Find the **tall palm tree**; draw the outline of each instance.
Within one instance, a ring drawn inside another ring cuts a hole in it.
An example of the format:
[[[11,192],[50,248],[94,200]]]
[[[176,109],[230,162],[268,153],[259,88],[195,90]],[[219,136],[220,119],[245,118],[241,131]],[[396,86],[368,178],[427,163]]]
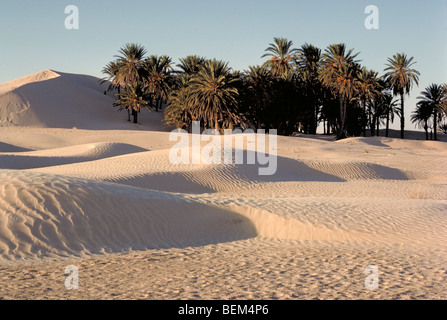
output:
[[[131,85],[140,80],[141,67],[146,53],[146,49],[142,45],[130,43],[126,43],[119,51],[120,55],[116,55],[117,61],[120,67],[117,74],[118,80],[122,83],[124,87]]]
[[[125,109],[127,110],[131,110],[134,118],[133,121],[134,123],[138,123],[138,114],[141,110],[142,107],[150,108],[146,94],[143,86],[141,82],[135,82],[129,85],[128,85],[123,89],[121,93],[118,94],[114,106],[120,106],[119,110]]]
[[[226,62],[215,60],[206,61],[197,73],[191,77],[189,88],[189,103],[193,113],[196,118],[203,121],[205,126],[214,127],[217,133],[220,129],[220,122],[223,122],[224,118],[232,120],[232,123],[236,123],[238,119],[236,112],[238,91],[235,86],[235,82],[239,80],[232,75]]]
[[[315,135],[318,125],[319,119],[318,115],[320,111],[322,95],[321,83],[318,77],[319,75],[319,69],[322,57],[322,53],[320,49],[310,44],[305,43],[297,51],[295,60],[300,77],[303,83],[304,93],[308,99],[312,109],[311,112],[311,122],[310,133]]]
[[[392,56],[394,57],[386,59],[388,62],[384,71],[387,71],[384,76],[392,88],[394,96],[400,95],[401,101],[401,138],[404,139],[405,121],[404,99],[404,95],[409,94],[413,85],[414,84],[418,85],[419,77],[420,73],[416,69],[410,68],[417,62],[413,62],[413,57],[408,58],[405,53],[398,53]]]
[[[122,89],[132,85],[136,82],[141,81],[140,76],[141,66],[146,50],[142,45],[136,44],[130,44],[128,43],[119,49],[119,55],[115,55],[116,60],[108,63],[103,69],[102,72],[106,76],[100,80],[100,83],[110,82],[107,91],[117,90],[119,95]],[[128,121],[130,121],[131,108],[127,108],[128,114]]]
[[[292,48],[293,42],[288,40],[285,38],[280,38],[274,37],[274,43],[271,43],[265,51],[267,52],[260,58],[270,57],[264,64],[263,66],[270,70],[273,76],[284,78],[288,78],[293,72],[293,63],[297,49]]]
[[[372,114],[372,102],[376,97],[381,95],[381,91],[383,87],[378,76],[378,72],[368,69],[363,66],[358,75],[359,94],[359,98],[363,106],[364,113],[367,117],[369,124],[371,132],[371,136],[375,136],[375,128],[373,119]],[[364,136],[366,136],[366,126],[365,124],[364,132]]]
[[[340,121],[339,130],[337,135],[337,139],[341,139],[348,136],[346,124],[346,118],[347,105],[353,98],[358,88],[358,81],[359,65],[355,59],[359,53],[353,55],[353,49],[346,50],[346,45],[342,43],[343,44],[333,44],[328,47],[323,55],[323,67],[320,76],[322,83],[333,91],[339,98],[340,112]]]
[[[155,108],[157,113],[162,104],[163,100],[168,98],[170,88],[173,84],[172,69],[171,62],[172,64],[172,59],[167,56],[163,56],[159,57],[155,55],[153,55],[144,60],[142,68],[143,70],[142,72],[144,81],[149,94],[154,98],[155,102]]]
[[[445,84],[440,85],[436,84],[432,84],[420,93],[423,95],[417,98],[422,101],[431,106],[432,110],[433,118],[433,122],[434,140],[437,140],[438,118],[442,117],[442,106],[444,102],[447,98],[447,92]]]
[[[420,126],[424,128],[426,135],[426,140],[428,140],[429,139],[428,134],[428,122],[431,117],[433,113],[433,107],[431,103],[425,100],[422,100],[418,102],[416,106],[416,110],[412,113],[411,117],[411,121],[412,123],[416,123]]]
[[[250,66],[248,71],[246,69],[244,76],[245,84],[250,94],[253,99],[253,106],[251,111],[256,123],[258,128],[262,127],[264,119],[264,114],[268,106],[271,102],[272,98],[272,78],[270,72],[265,68],[261,66]]]

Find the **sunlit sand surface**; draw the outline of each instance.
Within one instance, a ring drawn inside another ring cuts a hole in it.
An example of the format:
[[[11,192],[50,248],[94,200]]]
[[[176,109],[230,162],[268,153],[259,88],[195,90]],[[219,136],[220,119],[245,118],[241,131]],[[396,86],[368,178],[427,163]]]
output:
[[[447,143],[442,141],[404,140],[383,137],[351,138],[335,142],[331,137],[313,136],[278,137],[276,174],[270,176],[259,176],[256,165],[240,164],[171,164],[169,130],[163,127],[161,112],[141,114],[139,126],[126,122],[126,115],[111,108],[113,98],[105,95],[94,77],[46,71],[0,85],[0,235],[0,298],[7,299],[447,299]],[[68,264],[79,268],[79,290],[67,290],[64,284]],[[377,265],[379,272],[379,288],[372,290],[365,288],[366,266]]]

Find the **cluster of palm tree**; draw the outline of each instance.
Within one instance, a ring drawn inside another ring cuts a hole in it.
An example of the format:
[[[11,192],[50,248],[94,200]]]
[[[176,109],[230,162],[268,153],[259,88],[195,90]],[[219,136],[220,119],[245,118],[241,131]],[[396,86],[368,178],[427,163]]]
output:
[[[173,125],[179,128],[190,128],[192,121],[200,121],[203,126],[219,131],[226,128],[233,128],[237,126],[244,127],[247,122],[239,111],[239,98],[240,75],[233,72],[226,62],[220,60],[212,59],[212,60],[197,56],[189,56],[180,60],[179,69],[176,73],[176,77],[168,97],[169,103],[165,112],[165,123],[168,125]]]
[[[425,131],[427,141],[429,138],[429,129],[431,129],[431,137],[435,140],[437,140],[437,134],[438,130],[445,132],[447,131],[446,124],[441,121],[447,117],[447,85],[432,84],[425,89],[425,90],[421,92],[421,96],[417,98],[419,100],[417,104],[416,109],[412,114],[411,121],[420,125]]]
[[[115,105],[127,110],[134,115],[134,122],[139,111],[144,107],[157,110],[166,104],[164,115],[166,125],[172,125],[178,128],[189,129],[193,121],[200,121],[203,127],[219,130],[250,127],[254,129],[277,129],[279,134],[288,135],[298,132],[314,134],[321,123],[326,134],[335,134],[339,139],[351,136],[366,135],[368,128],[372,136],[379,135],[380,126],[385,124],[387,137],[390,124],[397,114],[401,120],[401,137],[404,138],[404,98],[419,81],[419,72],[411,67],[415,62],[404,54],[399,53],[388,59],[382,76],[377,72],[361,66],[354,49],[348,49],[344,43],[330,45],[324,51],[308,43],[293,49],[293,42],[283,38],[274,38],[262,57],[267,59],[262,65],[252,66],[243,72],[231,69],[226,62],[193,55],[180,60],[175,71],[172,66],[172,59],[166,56],[145,58],[146,50],[140,45],[128,44],[121,49],[117,60],[109,63],[102,71],[108,76],[102,81],[110,81],[109,89],[118,91]],[[421,113],[420,117],[413,115],[412,120],[425,123],[425,110],[422,105],[431,105],[431,115],[437,113],[433,120],[436,128],[445,98],[439,99],[436,92],[432,92],[418,103]],[[427,102],[436,99],[435,104]]]
[[[134,123],[138,123],[138,116],[142,108],[155,109],[158,111],[166,101],[174,80],[171,67],[172,59],[167,56],[157,56],[153,55],[145,57],[147,51],[143,46],[136,44],[127,44],[119,50],[119,55],[115,56],[116,60],[110,62],[103,68],[102,72],[106,75],[101,81],[101,83],[108,82],[109,84],[107,91],[116,91],[116,100],[113,106],[118,106],[120,110],[126,109],[128,112],[128,121],[130,121],[130,116],[132,113]]]

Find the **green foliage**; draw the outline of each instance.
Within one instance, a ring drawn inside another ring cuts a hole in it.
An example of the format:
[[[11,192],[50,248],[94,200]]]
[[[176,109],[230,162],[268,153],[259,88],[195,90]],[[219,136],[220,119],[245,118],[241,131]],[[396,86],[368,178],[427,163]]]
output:
[[[137,123],[138,112],[139,113],[143,107],[150,108],[146,94],[144,88],[140,82],[134,82],[123,89],[117,96],[114,106],[118,106],[120,110],[126,109],[132,111],[134,118],[134,123]]]
[[[262,65],[269,70],[273,76],[288,79],[292,76],[294,72],[293,67],[293,62],[297,53],[297,49],[292,48],[293,42],[288,40],[285,38],[274,38],[274,43],[270,44],[262,58],[267,57],[271,57]]]
[[[340,106],[340,120],[339,129],[337,135],[338,139],[344,138],[348,136],[347,123],[347,110],[348,104],[352,101],[359,90],[360,84],[358,76],[360,72],[360,66],[355,59],[358,54],[352,54],[353,50],[354,49],[346,50],[346,45],[342,43],[340,44],[333,44],[328,47],[323,55],[322,68],[320,74],[320,79],[323,85],[330,89],[334,95],[338,97]]]
[[[168,99],[169,103],[165,110],[164,117],[164,121],[166,126],[170,125],[174,126],[179,129],[188,129],[194,119],[192,117],[191,110],[188,103],[189,98],[188,85],[188,77],[185,75],[178,77],[177,87],[171,91]]]
[[[427,133],[427,124],[429,119],[433,117],[434,140],[437,140],[437,134],[439,122],[445,115],[444,106],[447,99],[447,88],[445,84],[440,85],[436,84],[432,84],[420,93],[423,95],[418,97],[419,101],[417,104],[417,109],[412,115],[411,121],[419,123],[419,126],[423,121],[424,127]]]
[[[251,66],[243,72],[232,70],[225,61],[192,55],[180,59],[175,71],[172,59],[168,56],[146,55],[146,48],[137,44],[127,44],[120,48],[118,55],[102,69],[104,77],[100,82],[108,84],[108,91],[118,91],[115,106],[131,111],[135,118],[142,109],[159,109],[166,105],[164,112],[164,124],[178,128],[189,129],[193,121],[200,121],[202,126],[218,130],[237,127],[259,129],[277,129],[279,134],[290,135],[297,131],[314,134],[322,121],[327,134],[336,133],[338,138],[366,134],[367,127],[371,128],[371,135],[375,135],[381,124],[386,123],[387,132],[395,114],[399,114],[403,120],[404,111],[403,96],[409,93],[413,84],[418,84],[419,72],[412,68],[413,60],[404,54],[397,54],[387,60],[385,73],[382,77],[375,71],[361,66],[354,49],[348,49],[344,43],[332,44],[323,50],[307,43],[298,48],[293,48],[293,42],[285,38],[276,37],[261,56],[266,59],[262,65]],[[447,91],[446,84],[426,89],[418,104],[418,109],[412,116],[412,120],[427,127],[431,118],[439,122],[445,114],[447,103],[445,97],[439,100],[439,93]],[[400,105],[393,99],[397,94],[401,97]],[[426,116],[428,105],[432,105],[430,116]]]
[[[232,75],[227,63],[219,60],[209,60],[199,67],[199,71],[195,74],[193,74],[189,82],[188,89],[189,94],[188,99],[188,103],[191,109],[191,113],[194,118],[202,122],[205,126],[212,127],[219,131],[224,119],[229,120],[228,127],[232,127],[238,123],[237,108],[237,101],[238,91],[234,83],[240,80]]]
[[[119,51],[119,55],[115,56],[116,60],[110,62],[104,67],[102,71],[106,76],[99,81],[102,83],[109,82],[108,92],[117,89],[116,100],[113,106],[119,106],[120,110],[125,109],[129,111],[129,121],[131,110],[134,117],[134,123],[137,123],[138,114],[142,107],[152,110],[155,105],[157,111],[162,104],[164,99],[167,99],[174,80],[172,75],[171,58],[167,56],[155,56],[145,57],[146,49],[141,45],[127,43]]]
[[[414,84],[418,85],[419,77],[420,73],[416,70],[411,68],[416,62],[413,62],[413,57],[409,58],[403,53],[398,53],[394,55],[393,54],[393,58],[388,58],[388,62],[384,71],[387,71],[384,76],[387,82],[392,89],[394,95],[400,95],[401,99],[401,110],[400,114],[401,120],[401,138],[404,138],[405,118],[404,99],[404,95],[409,93],[413,85]]]

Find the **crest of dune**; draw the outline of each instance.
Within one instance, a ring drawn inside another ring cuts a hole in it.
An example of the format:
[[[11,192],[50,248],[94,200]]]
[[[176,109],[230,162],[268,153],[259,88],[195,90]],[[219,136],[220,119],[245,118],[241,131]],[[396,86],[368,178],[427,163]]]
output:
[[[114,92],[104,94],[108,84],[101,85],[98,78],[89,75],[62,73],[51,70],[45,70],[40,72],[11,81],[0,85],[0,127],[9,127],[13,126],[47,128],[65,128],[70,129],[75,127],[79,129],[134,129],[126,120],[125,112],[117,112],[118,108],[113,108]],[[149,116],[149,112],[142,112],[141,122],[155,127],[162,130],[161,115],[153,113]]]

